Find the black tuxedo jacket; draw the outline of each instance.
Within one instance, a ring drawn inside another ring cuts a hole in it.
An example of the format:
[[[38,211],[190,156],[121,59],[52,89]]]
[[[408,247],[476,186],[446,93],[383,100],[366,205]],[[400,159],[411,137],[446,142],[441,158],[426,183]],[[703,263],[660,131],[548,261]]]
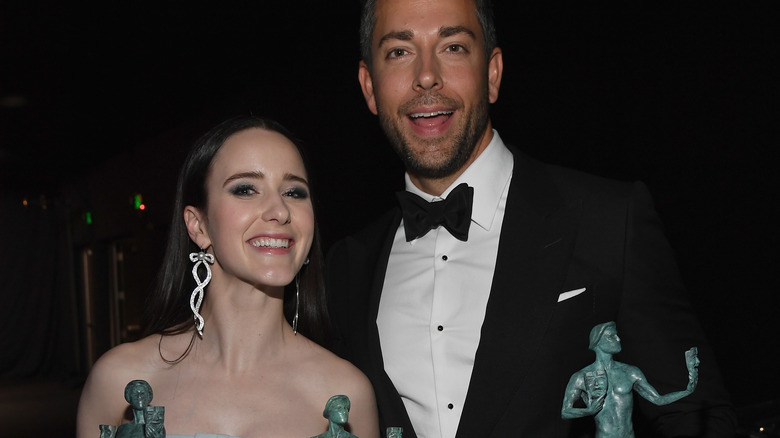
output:
[[[457,437],[558,437],[583,436],[582,431],[594,431],[593,419],[562,420],[560,413],[566,384],[572,374],[596,359],[588,347],[589,330],[600,322],[615,321],[624,349],[615,359],[638,366],[661,394],[685,389],[687,380],[684,351],[698,345],[701,362],[699,385],[692,395],[668,406],[656,407],[633,395],[643,415],[634,424],[638,430],[645,423],[665,436],[733,436],[735,419],[720,380],[715,360],[685,295],[671,249],[666,241],[650,197],[643,185],[617,182],[541,163],[511,148],[515,162],[502,229],[494,277],[473,370]],[[402,216],[396,207],[362,231],[335,244],[328,255],[326,277],[330,311],[336,337],[336,352],[359,367],[374,384],[382,431],[388,426],[403,426],[405,438],[416,436],[394,385],[384,371],[376,317],[393,236]],[[585,292],[559,302],[560,293],[583,288]]]

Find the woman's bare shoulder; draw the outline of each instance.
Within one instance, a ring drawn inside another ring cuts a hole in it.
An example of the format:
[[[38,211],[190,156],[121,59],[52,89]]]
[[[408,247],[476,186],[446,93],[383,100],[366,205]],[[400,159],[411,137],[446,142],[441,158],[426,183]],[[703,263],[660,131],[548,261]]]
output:
[[[352,433],[358,436],[373,437],[378,429],[377,422],[377,411],[375,397],[372,384],[365,374],[352,364],[336,355],[323,347],[319,346],[314,355],[316,359],[307,365],[311,367],[310,374],[317,382],[311,382],[312,387],[317,387],[321,392],[329,397],[335,395],[346,395],[351,401],[350,422],[353,429]]]
[[[134,376],[130,380],[147,378],[155,369],[160,367],[161,362],[157,348],[157,341],[160,336],[150,336],[137,341],[125,343],[112,348],[101,356],[91,368],[87,382],[94,381],[101,384],[106,384],[117,379],[121,382],[123,378]],[[123,382],[122,386],[129,382]]]
[[[128,404],[124,399],[124,391],[126,384],[135,379],[153,380],[155,369],[159,369],[161,361],[157,351],[157,340],[160,336],[151,336],[138,341],[118,345],[105,353],[98,359],[92,367],[82,390],[78,411],[78,437],[94,434],[100,424],[112,424],[117,425],[122,422],[127,412]]]
[[[159,370],[165,364],[161,359],[158,348],[160,335],[152,335],[137,341],[121,344],[109,350],[100,357],[93,366],[90,375],[94,374],[98,377],[111,377],[137,376],[136,379],[145,378]]]
[[[349,417],[351,431],[354,435],[367,438],[378,437],[378,417],[375,396],[371,382],[364,373],[351,363],[326,350],[325,356],[327,357],[325,370],[328,375],[328,390],[331,395],[343,394],[349,396],[351,407]]]
[[[309,348],[311,353],[307,361],[309,367],[314,368],[310,371],[314,375],[327,375],[328,381],[342,385],[357,385],[357,387],[368,385],[370,386],[370,383],[364,374],[359,369],[349,362],[339,357],[330,351],[323,347],[311,342]]]

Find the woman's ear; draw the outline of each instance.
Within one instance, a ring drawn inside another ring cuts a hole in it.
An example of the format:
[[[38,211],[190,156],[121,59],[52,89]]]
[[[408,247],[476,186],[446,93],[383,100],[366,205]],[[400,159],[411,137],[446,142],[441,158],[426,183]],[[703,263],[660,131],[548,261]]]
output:
[[[205,249],[212,245],[205,225],[204,217],[200,211],[200,210],[192,206],[186,206],[183,213],[184,219],[190,239],[200,248]]]

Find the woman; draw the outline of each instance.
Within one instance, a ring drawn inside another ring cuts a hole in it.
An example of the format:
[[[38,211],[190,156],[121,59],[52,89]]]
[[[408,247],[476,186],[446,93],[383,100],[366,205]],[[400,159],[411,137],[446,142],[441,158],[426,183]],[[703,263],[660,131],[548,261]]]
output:
[[[127,421],[128,406],[122,396],[126,383],[137,378],[148,381],[155,392],[152,405],[165,406],[165,429],[169,434],[193,436],[196,432],[245,437],[310,437],[327,430],[328,422],[321,417],[323,407],[332,395],[345,394],[351,399],[350,431],[361,438],[378,437],[376,405],[370,383],[362,373],[310,339],[325,343],[327,322],[320,269],[322,262],[307,175],[299,150],[286,130],[276,123],[253,117],[243,117],[225,121],[204,135],[190,151],[180,175],[168,245],[158,285],[147,308],[147,336],[138,341],[114,347],[96,362],[84,387],[78,411],[78,438],[97,437],[100,424],[119,424]]]

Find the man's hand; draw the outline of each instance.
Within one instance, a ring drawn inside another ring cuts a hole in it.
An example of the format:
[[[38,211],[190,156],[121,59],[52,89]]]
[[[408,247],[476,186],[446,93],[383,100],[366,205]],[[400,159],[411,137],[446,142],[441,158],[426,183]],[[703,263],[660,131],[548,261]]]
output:
[[[698,367],[700,363],[698,356],[698,351],[697,347],[693,347],[685,352],[686,365],[688,369],[689,379],[687,390],[692,392],[695,388],[698,382]]]

